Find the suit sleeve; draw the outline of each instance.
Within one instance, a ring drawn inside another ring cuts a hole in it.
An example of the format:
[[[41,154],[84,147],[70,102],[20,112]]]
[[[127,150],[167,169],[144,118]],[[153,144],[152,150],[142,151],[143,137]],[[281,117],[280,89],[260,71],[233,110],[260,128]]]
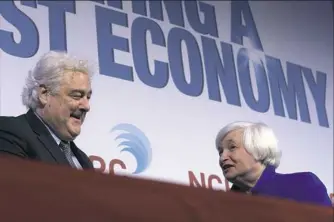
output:
[[[308,184],[309,189],[307,193],[308,193],[308,198],[310,202],[312,202],[325,206],[332,206],[332,204],[329,195],[325,186],[321,180],[314,174],[310,172],[309,173],[307,179],[306,184]]]
[[[2,130],[0,130],[0,155],[9,155],[24,158],[28,157],[27,156],[26,152],[24,150],[25,145],[23,141],[13,134]]]

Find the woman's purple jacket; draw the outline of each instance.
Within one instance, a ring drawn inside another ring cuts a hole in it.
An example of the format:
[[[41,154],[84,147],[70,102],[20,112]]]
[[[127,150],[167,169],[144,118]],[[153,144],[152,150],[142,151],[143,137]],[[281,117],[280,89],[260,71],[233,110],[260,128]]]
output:
[[[301,172],[297,173],[285,174],[275,173],[275,166],[268,165],[265,169],[257,183],[251,190],[252,195],[258,195],[269,196],[293,200],[299,202],[308,203],[326,206],[332,206],[326,187],[316,175],[310,172]],[[233,184],[231,191],[242,192],[240,188]]]

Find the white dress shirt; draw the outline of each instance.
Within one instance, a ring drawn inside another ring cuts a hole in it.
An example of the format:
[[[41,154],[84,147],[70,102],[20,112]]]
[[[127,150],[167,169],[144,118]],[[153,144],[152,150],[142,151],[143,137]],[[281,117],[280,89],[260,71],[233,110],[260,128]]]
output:
[[[57,145],[59,146],[59,145],[61,141],[61,139],[59,139],[45,123],[39,115],[35,112],[35,114],[41,121],[46,127],[54,139]],[[71,153],[72,159],[74,162],[77,167],[78,165],[78,169],[82,169],[82,167],[78,160],[73,153],[72,151]]]

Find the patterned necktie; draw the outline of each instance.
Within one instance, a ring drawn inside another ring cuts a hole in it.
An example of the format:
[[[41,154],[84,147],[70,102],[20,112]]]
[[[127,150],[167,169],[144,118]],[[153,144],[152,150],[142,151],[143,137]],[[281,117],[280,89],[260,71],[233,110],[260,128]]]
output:
[[[70,143],[61,141],[59,145],[65,156],[68,161],[73,168],[78,168],[78,167],[73,160],[72,155],[71,149],[70,147]]]

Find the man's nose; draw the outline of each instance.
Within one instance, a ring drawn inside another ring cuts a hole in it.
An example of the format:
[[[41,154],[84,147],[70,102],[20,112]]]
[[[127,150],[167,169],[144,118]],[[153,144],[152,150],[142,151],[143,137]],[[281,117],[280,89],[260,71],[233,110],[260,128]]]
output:
[[[85,98],[82,98],[80,109],[82,109],[86,111],[87,113],[90,109],[90,102],[88,98],[87,97],[83,97]]]

